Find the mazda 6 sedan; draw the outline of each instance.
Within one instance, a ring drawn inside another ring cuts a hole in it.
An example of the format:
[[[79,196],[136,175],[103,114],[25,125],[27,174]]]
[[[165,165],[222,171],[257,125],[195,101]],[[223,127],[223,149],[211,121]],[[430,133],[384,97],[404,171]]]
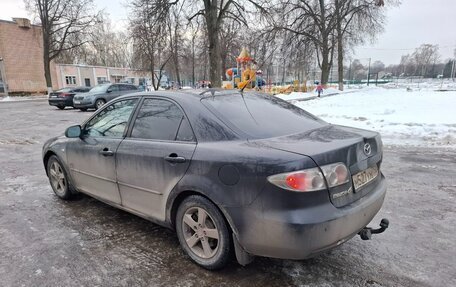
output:
[[[106,203],[175,230],[182,248],[194,262],[208,269],[223,268],[234,253],[240,265],[248,264],[256,256],[290,259],[305,259],[340,245],[365,228],[381,208],[386,192],[385,180],[380,170],[382,158],[382,144],[379,133],[329,124],[288,102],[262,93],[208,90],[203,91],[168,92],[162,91],[137,93],[117,98],[105,105],[82,124],[69,127],[63,136],[50,139],[43,146],[43,162],[53,190],[61,199],[69,199],[79,192],[87,194]]]

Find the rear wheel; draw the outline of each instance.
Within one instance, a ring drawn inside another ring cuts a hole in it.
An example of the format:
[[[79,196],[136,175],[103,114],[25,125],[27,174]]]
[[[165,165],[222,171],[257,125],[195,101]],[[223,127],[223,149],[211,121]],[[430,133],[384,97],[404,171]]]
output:
[[[99,109],[106,103],[105,100],[101,99],[97,99],[95,103],[95,108],[98,110]]]
[[[57,108],[61,110],[65,109],[65,106],[61,105],[58,105]]]
[[[71,186],[68,180],[68,177],[66,171],[57,156],[53,155],[49,159],[47,163],[47,172],[51,186],[55,194],[59,197],[66,200],[72,198]]]
[[[80,111],[84,111],[83,112],[87,111],[87,108],[80,108]]]
[[[207,199],[201,196],[193,195],[185,199],[181,204],[178,209],[176,217],[176,230],[181,246],[194,262],[203,267],[210,270],[219,269],[225,266],[229,262],[231,251],[231,239],[229,230],[223,216],[215,205]]]

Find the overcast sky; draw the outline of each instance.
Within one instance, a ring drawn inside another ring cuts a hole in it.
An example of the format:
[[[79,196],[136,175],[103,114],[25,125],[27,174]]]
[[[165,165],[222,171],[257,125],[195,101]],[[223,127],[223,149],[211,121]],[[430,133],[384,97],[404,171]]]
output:
[[[372,58],[372,61],[380,60],[387,64],[399,63],[401,55],[413,52],[414,48],[424,43],[437,44],[440,46],[440,52],[442,60],[453,57],[456,46],[456,0],[402,0],[402,4],[399,7],[391,8],[387,11],[387,24],[385,27],[385,32],[378,36],[375,43],[356,48],[353,57],[363,59],[367,62],[367,58]],[[127,10],[124,4],[129,0],[94,0],[99,9],[103,9],[110,14],[112,21],[117,29],[121,29],[126,24],[127,14]],[[0,0],[0,19],[11,20],[12,17],[30,17],[26,11],[22,0]]]

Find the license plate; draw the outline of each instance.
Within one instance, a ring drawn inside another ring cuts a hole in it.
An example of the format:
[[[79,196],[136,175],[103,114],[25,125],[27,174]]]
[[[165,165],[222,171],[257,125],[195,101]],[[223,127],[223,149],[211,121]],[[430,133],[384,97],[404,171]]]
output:
[[[377,166],[373,166],[366,169],[352,176],[354,187],[355,191],[356,190],[364,186],[370,182],[378,176],[378,168]]]
[[[57,98],[57,96],[56,95],[52,95],[49,97],[53,98]]]
[[[74,104],[80,104],[82,102],[78,101],[74,101]]]

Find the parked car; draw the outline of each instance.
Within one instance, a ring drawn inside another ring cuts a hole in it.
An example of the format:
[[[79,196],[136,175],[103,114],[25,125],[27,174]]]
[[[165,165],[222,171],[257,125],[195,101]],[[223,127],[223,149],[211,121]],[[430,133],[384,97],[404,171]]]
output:
[[[104,105],[107,102],[122,95],[138,91],[138,89],[135,85],[129,84],[124,84],[120,83],[114,84],[106,83],[108,84],[101,84],[94,87],[88,92],[83,94],[77,95],[73,100],[73,106],[83,111],[92,108],[98,109]]]
[[[63,88],[54,92],[50,93],[48,99],[49,105],[54,106],[55,106],[60,109],[63,109],[68,106],[73,107],[73,99],[76,94],[89,92],[90,88],[91,87],[66,87],[68,88]]]
[[[53,190],[59,198],[69,199],[78,192],[85,193],[109,204],[175,230],[183,249],[194,262],[208,269],[222,268],[228,262],[233,247],[238,261],[242,265],[250,263],[254,255],[278,258],[304,259],[341,245],[362,230],[366,238],[376,231],[365,228],[381,208],[386,192],[386,183],[380,168],[382,160],[382,142],[379,134],[375,132],[330,124],[285,101],[272,96],[255,92],[211,91],[182,90],[178,92],[164,91],[136,93],[118,98],[103,107],[82,124],[69,127],[63,136],[49,139],[43,146],[43,162]]]

